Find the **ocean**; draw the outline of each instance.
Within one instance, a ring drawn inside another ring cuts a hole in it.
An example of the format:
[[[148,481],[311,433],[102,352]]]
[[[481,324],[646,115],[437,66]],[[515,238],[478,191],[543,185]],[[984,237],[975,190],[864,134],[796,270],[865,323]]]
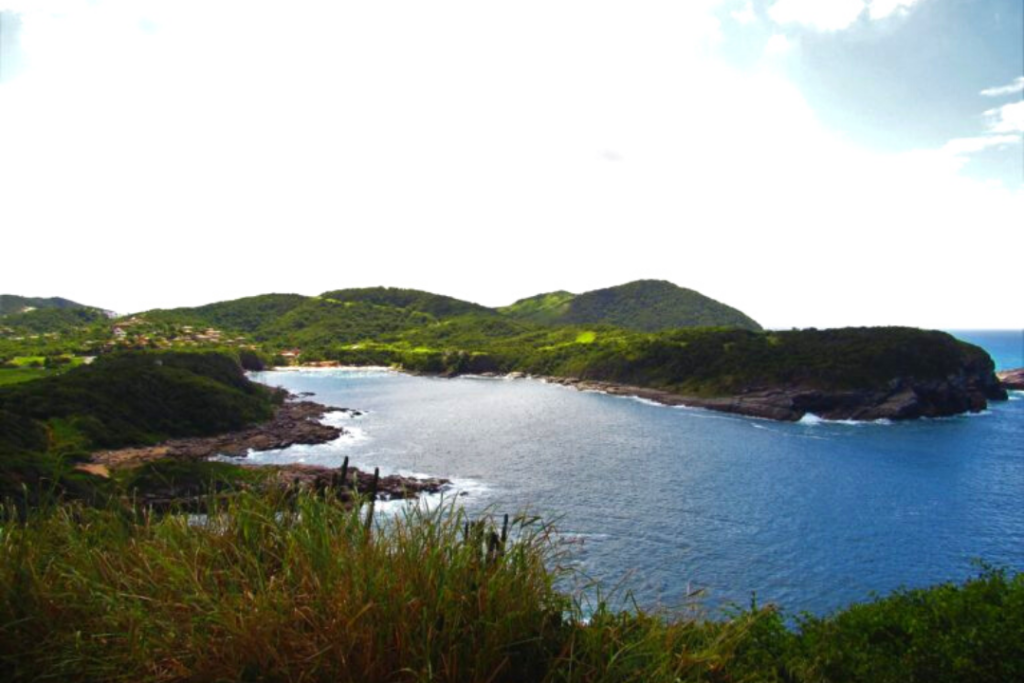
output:
[[[414,377],[388,371],[339,369],[256,373],[256,380],[313,395],[317,402],[365,411],[363,417],[328,416],[350,433],[329,444],[296,447],[249,456],[257,462],[301,462],[338,466],[347,455],[355,466],[371,470],[445,477],[453,480],[452,495],[474,516],[529,511],[555,522],[579,581],[594,581],[615,600],[631,598],[646,607],[676,610],[697,603],[711,614],[752,600],[819,614],[896,589],[965,579],[978,572],[979,562],[1024,571],[1024,395],[1017,393],[977,415],[901,423],[841,423],[810,419],[790,424],[659,405],[525,380]],[[1020,332],[957,332],[957,336],[988,348],[1001,368],[1019,365]]]

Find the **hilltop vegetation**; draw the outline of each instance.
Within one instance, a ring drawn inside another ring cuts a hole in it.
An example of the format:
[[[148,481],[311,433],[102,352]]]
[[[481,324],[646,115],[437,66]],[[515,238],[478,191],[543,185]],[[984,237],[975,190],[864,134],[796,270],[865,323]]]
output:
[[[513,316],[548,324],[606,324],[639,331],[653,332],[679,328],[702,327],[734,327],[753,330],[762,329],[755,321],[741,312],[694,291],[661,280],[639,280],[619,286],[596,290],[568,298],[560,292],[518,302],[507,309]]]
[[[27,309],[62,309],[85,308],[95,308],[66,299],[58,297],[48,298],[24,297],[16,295],[5,294],[0,296],[0,316],[4,316],[23,312]]]
[[[55,334],[73,332],[107,320],[108,316],[107,312],[101,309],[80,304],[64,298],[35,298],[12,295],[0,295],[0,338],[21,337],[28,335]]]
[[[373,287],[336,290],[322,294],[323,298],[333,299],[339,301],[365,303],[389,307],[409,309],[441,319],[473,314],[488,316],[496,315],[496,311],[478,304],[419,290],[384,287]]]
[[[25,312],[11,314],[0,317],[0,329],[6,335],[20,335],[68,332],[102,322],[106,322],[108,318],[105,313],[97,309],[82,307],[73,308],[41,308]]]
[[[279,318],[260,327],[254,334],[256,339],[280,346],[298,346],[302,348],[316,348],[339,344],[344,345],[368,339],[391,332],[436,323],[432,316],[411,309],[377,305],[365,302],[341,301],[324,297],[309,299]]]
[[[307,297],[295,294],[268,294],[215,303],[193,308],[182,308],[150,311],[145,313],[145,317],[153,321],[208,326],[246,333],[252,333],[264,326],[273,322],[307,301]]]

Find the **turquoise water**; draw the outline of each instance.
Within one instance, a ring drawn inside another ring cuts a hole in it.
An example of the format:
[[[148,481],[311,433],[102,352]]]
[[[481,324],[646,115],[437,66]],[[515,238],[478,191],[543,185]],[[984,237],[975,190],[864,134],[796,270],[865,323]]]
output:
[[[730,602],[748,604],[751,594],[789,609],[822,613],[894,588],[963,579],[975,572],[974,559],[1024,571],[1024,396],[1017,394],[979,415],[893,424],[835,423],[812,420],[788,424],[657,405],[524,380],[420,378],[383,371],[262,372],[258,380],[313,394],[324,403],[368,411],[361,418],[328,417],[351,432],[332,444],[259,454],[257,461],[339,465],[347,454],[358,467],[449,477],[469,511],[515,512],[527,508],[557,522],[577,568],[609,588],[623,580],[645,606],[679,607],[692,589],[705,589],[705,605],[714,610]]]
[[[949,333],[963,340],[980,346],[988,351],[996,365],[996,370],[1002,370],[1016,368],[1024,368],[1024,330],[984,330],[976,331],[956,330]]]

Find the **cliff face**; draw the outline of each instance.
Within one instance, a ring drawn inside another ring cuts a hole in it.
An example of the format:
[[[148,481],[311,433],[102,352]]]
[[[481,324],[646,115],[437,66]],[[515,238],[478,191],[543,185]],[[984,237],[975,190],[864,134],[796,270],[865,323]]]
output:
[[[826,419],[841,420],[904,420],[925,417],[941,417],[985,410],[990,400],[1007,400],[1007,395],[996,376],[991,359],[986,356],[973,355],[966,358],[958,371],[940,379],[916,379],[912,377],[894,377],[883,390],[826,391],[795,388],[772,389],[735,397],[732,402],[739,413],[744,407],[753,414],[776,419],[797,420],[809,413]]]

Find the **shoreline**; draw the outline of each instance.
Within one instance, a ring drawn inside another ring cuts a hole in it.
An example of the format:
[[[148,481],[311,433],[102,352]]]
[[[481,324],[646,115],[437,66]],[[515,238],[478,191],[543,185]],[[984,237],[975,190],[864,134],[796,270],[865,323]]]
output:
[[[965,382],[960,386],[951,381],[917,382],[901,378],[893,381],[886,390],[837,390],[829,391],[800,386],[763,388],[732,396],[708,397],[680,394],[665,390],[600,380],[588,380],[572,377],[533,375],[515,371],[508,373],[466,373],[472,376],[503,379],[533,379],[548,383],[615,396],[632,397],[668,406],[694,408],[783,422],[797,422],[809,415],[827,421],[877,422],[881,420],[902,421],[980,413],[988,408],[988,400],[1007,401],[1006,385],[997,383],[996,387],[978,386]],[[415,376],[451,378],[459,375],[412,372],[397,368],[386,368],[379,366],[353,366],[316,364],[308,366],[286,366],[270,370],[382,370]]]
[[[368,365],[354,365],[328,364],[329,362],[311,364],[307,365],[269,366],[264,371],[296,372],[309,371],[329,371],[334,370],[357,371],[373,371],[398,373],[402,371],[390,366]]]
[[[296,445],[317,445],[331,442],[350,432],[342,428],[322,423],[327,414],[341,412],[357,418],[363,411],[324,405],[290,393],[270,420],[237,431],[205,437],[190,437],[170,439],[154,445],[97,451],[76,469],[109,479],[112,471],[136,468],[163,461],[190,463],[211,462],[215,458],[245,459],[250,453],[284,449]],[[446,479],[433,477],[419,478],[394,474],[383,476],[350,467],[347,459],[341,468],[302,464],[256,464],[244,462],[230,463],[238,467],[267,474],[260,486],[292,492],[303,490],[321,492],[332,490],[344,499],[373,494],[378,500],[407,499],[440,492],[452,482]],[[148,505],[167,507],[175,504],[200,505],[205,496],[194,491],[181,490],[170,482],[159,489],[139,492],[140,499]]]

